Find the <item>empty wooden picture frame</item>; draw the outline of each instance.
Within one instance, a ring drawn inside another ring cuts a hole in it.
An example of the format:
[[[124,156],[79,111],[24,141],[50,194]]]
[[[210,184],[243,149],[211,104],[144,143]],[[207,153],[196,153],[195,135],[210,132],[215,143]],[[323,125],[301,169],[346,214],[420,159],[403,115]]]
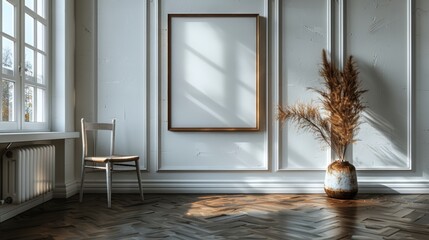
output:
[[[168,21],[168,104],[168,131],[259,131],[260,125],[260,52],[260,20],[258,14],[168,14]]]

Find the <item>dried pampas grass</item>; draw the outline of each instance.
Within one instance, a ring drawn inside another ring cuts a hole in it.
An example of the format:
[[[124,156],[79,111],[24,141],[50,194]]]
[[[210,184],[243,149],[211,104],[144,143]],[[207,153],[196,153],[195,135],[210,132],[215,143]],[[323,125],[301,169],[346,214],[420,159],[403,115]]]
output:
[[[300,129],[314,133],[317,139],[331,147],[341,161],[345,161],[345,155],[348,146],[356,141],[356,134],[359,128],[360,122],[360,116],[362,112],[366,107],[362,100],[362,94],[368,90],[361,90],[361,83],[358,78],[358,70],[352,56],[348,57],[342,72],[331,62],[327,58],[326,50],[322,50],[322,64],[320,74],[324,80],[322,89],[309,88],[320,95],[321,106],[310,104],[299,103],[289,106],[279,106],[277,117],[282,124],[288,120],[297,124]],[[322,112],[327,114],[322,116]]]

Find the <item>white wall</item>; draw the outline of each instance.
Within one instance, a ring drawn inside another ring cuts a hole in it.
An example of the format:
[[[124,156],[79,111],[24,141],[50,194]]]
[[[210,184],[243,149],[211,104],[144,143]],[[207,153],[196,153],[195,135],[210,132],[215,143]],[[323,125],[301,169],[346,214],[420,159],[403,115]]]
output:
[[[74,131],[75,121],[74,122],[75,110],[75,77],[74,73],[75,68],[74,61],[75,40],[74,1],[58,0],[60,1],[52,1],[52,36],[51,40],[53,45],[51,66],[52,70],[52,84],[51,88],[52,94],[51,130],[58,132],[70,132]],[[62,197],[67,197],[73,195],[77,190],[75,183],[76,182],[75,155],[75,139],[63,139],[52,142],[56,145],[56,179],[55,196]]]
[[[76,74],[96,76],[76,79],[76,99],[88,99],[87,94],[94,94],[96,100],[77,101],[76,115],[97,111],[92,116],[104,121],[116,116],[118,120],[118,146],[120,151],[140,154],[145,165],[144,186],[147,191],[160,192],[323,192],[324,167],[331,158],[330,151],[321,149],[311,134],[298,132],[294,126],[280,127],[275,118],[276,105],[299,101],[310,101],[316,97],[306,88],[320,86],[319,68],[321,49],[326,48],[341,66],[344,55],[353,54],[357,61],[364,86],[370,90],[364,99],[369,105],[359,136],[360,142],[353,146],[353,161],[358,168],[360,192],[428,192],[429,178],[428,144],[429,140],[429,112],[425,106],[429,99],[428,71],[429,57],[429,3],[423,0],[413,1],[396,0],[392,1],[276,0],[164,0],[156,1],[120,0],[76,1],[76,19],[85,19],[85,24],[76,24],[76,37],[87,25],[94,26],[96,34],[87,39],[83,36],[75,41],[85,47],[85,54],[76,55],[76,62],[94,59],[97,64],[89,68],[77,70]],[[167,67],[167,17],[168,13],[259,13],[263,18],[267,57],[263,64],[266,70],[265,81],[263,126],[261,132],[204,133],[167,131]],[[126,173],[114,177],[114,191],[137,191],[134,174]],[[104,176],[94,174],[87,185],[94,191],[102,191],[104,187]],[[79,6],[92,5],[92,12]],[[77,43],[77,53],[82,51]]]
[[[102,121],[111,121],[112,118],[116,118],[116,154],[126,154],[141,155],[142,169],[146,169],[146,129],[147,80],[146,73],[146,25],[146,8],[145,1],[135,0],[129,0],[125,3],[115,0],[98,1],[98,26],[97,30],[98,36],[97,48],[98,55],[97,60],[97,93],[96,97],[97,105],[97,120]]]

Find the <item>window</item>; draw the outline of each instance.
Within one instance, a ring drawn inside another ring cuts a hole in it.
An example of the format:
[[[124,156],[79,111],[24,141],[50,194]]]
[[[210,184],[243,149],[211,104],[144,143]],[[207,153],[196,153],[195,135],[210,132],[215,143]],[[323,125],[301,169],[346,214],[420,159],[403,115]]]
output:
[[[48,108],[49,78],[48,74],[49,64],[48,42],[49,30],[49,0],[0,0],[1,22],[1,38],[0,43],[2,63],[0,94],[1,104],[0,127],[0,131],[39,130],[48,130]]]

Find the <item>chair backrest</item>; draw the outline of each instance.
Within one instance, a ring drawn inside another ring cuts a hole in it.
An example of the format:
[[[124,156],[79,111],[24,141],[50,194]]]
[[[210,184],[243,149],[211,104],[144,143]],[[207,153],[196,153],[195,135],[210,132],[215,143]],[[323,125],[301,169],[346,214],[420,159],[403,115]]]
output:
[[[93,143],[92,145],[94,149],[93,148],[93,153],[97,152],[96,151],[95,149],[97,145],[96,143],[97,133],[99,131],[109,131],[110,133],[110,147],[109,152],[110,156],[114,155],[115,141],[115,127],[116,119],[112,119],[112,123],[106,123],[86,122],[83,117],[81,120],[82,146],[82,160],[84,159],[83,158],[88,156],[88,136],[91,131],[92,133]]]

